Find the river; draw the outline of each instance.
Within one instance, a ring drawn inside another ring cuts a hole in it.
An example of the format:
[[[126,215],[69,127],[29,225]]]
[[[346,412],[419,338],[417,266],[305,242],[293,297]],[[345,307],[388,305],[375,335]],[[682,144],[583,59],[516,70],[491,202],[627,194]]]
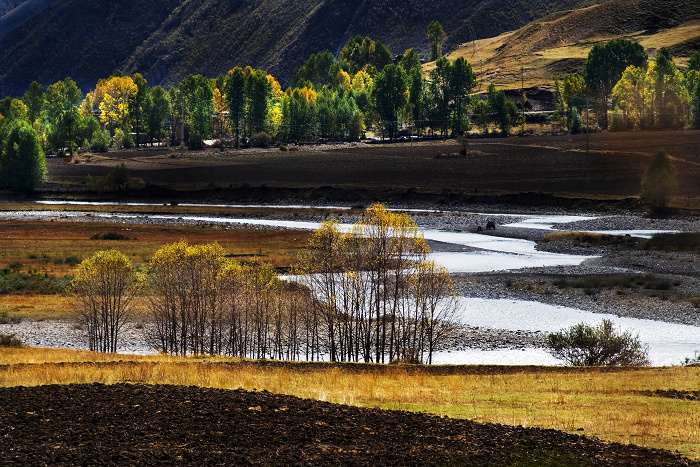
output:
[[[653,365],[662,366],[679,364],[700,349],[700,333],[698,327],[657,321],[620,317],[534,302],[503,299],[498,300],[463,297],[459,319],[465,325],[497,329],[554,332],[581,322],[596,326],[605,318],[612,320],[617,328],[639,335],[640,340],[649,345],[649,357]],[[543,252],[536,250],[536,244],[531,241],[472,233],[431,229],[420,229],[426,239],[478,249],[466,252],[432,252],[432,259],[453,273],[473,273],[547,266],[577,265],[594,257]],[[440,352],[434,359],[435,363],[466,364],[528,364],[547,365],[561,364],[543,349],[476,351]],[[319,222],[185,215],[169,215],[160,214],[147,216],[154,220],[254,225],[308,230],[318,228]],[[556,230],[556,225],[592,218],[583,216],[533,215],[512,214],[519,220],[506,226],[550,230]],[[90,212],[91,216],[137,221],[140,216],[136,214]],[[656,231],[614,231],[619,235],[648,236]],[[87,215],[86,212],[63,211],[60,216],[68,218]],[[32,216],[56,216],[56,211],[31,211]],[[119,203],[100,203],[74,202],[84,206],[106,204],[119,207]],[[341,231],[349,231],[351,224],[340,224]],[[214,205],[218,207],[233,207],[233,205]],[[337,206],[326,206],[335,209],[344,209]],[[70,204],[64,202],[53,202],[54,204]],[[298,208],[315,206],[293,206]]]

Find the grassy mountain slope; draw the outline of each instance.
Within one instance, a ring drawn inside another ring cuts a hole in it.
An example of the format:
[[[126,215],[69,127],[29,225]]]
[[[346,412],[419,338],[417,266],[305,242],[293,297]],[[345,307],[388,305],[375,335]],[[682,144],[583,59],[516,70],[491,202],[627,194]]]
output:
[[[537,20],[518,30],[487,39],[463,44],[452,52],[450,58],[465,57],[480,74],[483,82],[493,82],[499,86],[512,89],[520,87],[522,78],[526,87],[539,86],[552,86],[553,78],[574,71],[580,71],[591,47],[596,43],[605,42],[616,37],[623,37],[640,42],[651,55],[661,47],[669,47],[679,63],[684,64],[693,51],[700,50],[700,3],[695,0],[611,0],[606,3],[578,10],[558,13]]]
[[[25,91],[32,80],[47,84],[71,75],[84,90],[94,86],[96,79],[107,76],[117,68],[146,75],[150,83],[175,84],[188,74],[197,73],[214,76],[238,65],[249,65],[267,70],[284,83],[288,83],[294,69],[304,62],[310,54],[326,49],[337,52],[350,37],[359,34],[381,40],[397,55],[412,46],[425,55],[427,51],[426,26],[433,19],[441,22],[448,36],[445,48],[470,40],[491,36],[517,28],[554,11],[595,4],[598,0],[467,0],[456,3],[448,0],[435,0],[429,4],[416,0],[386,0],[347,2],[340,0],[240,0],[223,2],[219,0],[156,0],[145,2],[130,0],[99,2],[88,0],[57,0],[52,6],[0,39],[0,87],[6,94],[17,95]]]

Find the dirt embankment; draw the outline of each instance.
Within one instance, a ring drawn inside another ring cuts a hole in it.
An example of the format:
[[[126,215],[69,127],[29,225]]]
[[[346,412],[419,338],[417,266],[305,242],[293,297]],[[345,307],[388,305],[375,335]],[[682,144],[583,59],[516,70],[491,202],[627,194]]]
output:
[[[534,465],[587,466],[599,465],[672,466],[695,466],[700,465],[670,452],[612,443],[551,430],[485,424],[415,413],[358,408],[268,393],[175,386],[105,385],[79,385],[1,388],[0,397],[0,455],[4,465],[404,465],[454,465],[471,466]]]

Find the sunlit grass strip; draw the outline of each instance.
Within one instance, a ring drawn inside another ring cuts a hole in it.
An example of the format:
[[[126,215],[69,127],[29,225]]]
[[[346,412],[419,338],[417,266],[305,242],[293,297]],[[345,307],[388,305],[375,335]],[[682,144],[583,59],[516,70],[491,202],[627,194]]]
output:
[[[256,389],[307,398],[361,406],[424,412],[478,421],[547,428],[600,437],[605,440],[679,451],[687,457],[700,460],[700,402],[642,396],[639,392],[659,389],[696,390],[700,375],[700,367],[672,367],[607,371],[598,369],[576,370],[561,368],[521,367],[515,370],[505,367],[466,367],[454,370],[462,374],[448,374],[440,369],[402,366],[259,364],[224,358],[186,359],[172,357],[109,355],[75,351],[25,348],[0,350],[0,386],[84,383],[129,383],[194,385],[203,387]]]

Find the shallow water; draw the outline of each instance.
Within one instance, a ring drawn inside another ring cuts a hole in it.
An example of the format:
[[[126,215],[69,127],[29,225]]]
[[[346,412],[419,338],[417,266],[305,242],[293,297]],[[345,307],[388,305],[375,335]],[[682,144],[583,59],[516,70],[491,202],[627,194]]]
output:
[[[626,331],[639,336],[640,341],[649,345],[649,355],[652,365],[659,366],[678,365],[687,357],[692,357],[696,351],[700,351],[700,331],[699,327],[650,320],[621,317],[609,314],[594,313],[576,309],[520,300],[468,298],[460,298],[462,308],[458,321],[466,325],[515,331],[519,330],[548,332],[555,332],[579,323],[598,325],[605,319],[612,321],[618,331]],[[541,349],[517,350],[442,352],[434,358],[434,363],[460,363],[529,364],[548,365],[558,363],[551,355]]]

